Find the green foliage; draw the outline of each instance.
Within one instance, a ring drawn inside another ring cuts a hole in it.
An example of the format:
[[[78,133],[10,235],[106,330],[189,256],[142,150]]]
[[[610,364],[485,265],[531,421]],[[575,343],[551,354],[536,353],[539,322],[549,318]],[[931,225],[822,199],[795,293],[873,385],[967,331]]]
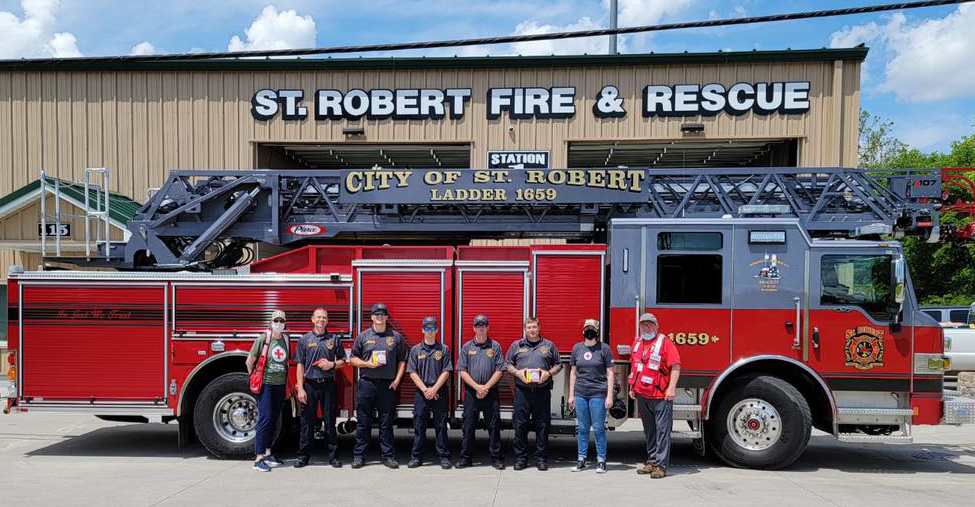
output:
[[[948,243],[928,244],[917,238],[905,238],[903,242],[906,256],[916,294],[921,305],[968,305],[975,301],[975,245],[956,245]],[[975,132],[951,144],[950,153],[931,152],[927,153],[901,146],[898,151],[887,159],[884,166],[891,168],[975,168]],[[972,216],[944,211],[941,215],[941,223],[962,227],[973,221]],[[969,192],[951,186],[948,202],[973,202],[973,197]],[[975,182],[975,170],[965,173]],[[889,136],[889,129],[882,134]]]

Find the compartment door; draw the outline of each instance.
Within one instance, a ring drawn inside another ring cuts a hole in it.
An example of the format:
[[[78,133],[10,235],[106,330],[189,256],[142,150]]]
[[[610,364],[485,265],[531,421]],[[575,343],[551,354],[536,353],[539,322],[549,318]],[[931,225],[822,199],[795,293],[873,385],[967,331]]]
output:
[[[20,331],[21,359],[21,394],[25,406],[41,406],[52,403],[81,404],[88,408],[103,406],[147,405],[165,407],[167,394],[167,287],[165,283],[113,285],[22,282],[21,287],[22,315]]]

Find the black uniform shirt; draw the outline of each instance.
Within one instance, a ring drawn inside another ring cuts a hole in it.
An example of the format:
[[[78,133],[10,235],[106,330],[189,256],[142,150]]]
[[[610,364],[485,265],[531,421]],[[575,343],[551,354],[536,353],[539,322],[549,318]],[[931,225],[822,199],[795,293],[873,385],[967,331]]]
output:
[[[395,379],[398,366],[398,363],[406,360],[407,352],[405,342],[399,333],[388,327],[382,333],[378,333],[372,328],[359,333],[351,349],[351,355],[367,362],[371,361],[374,352],[386,353],[386,364],[376,368],[360,368],[360,377],[364,378],[390,380]]]
[[[549,340],[540,337],[539,341],[532,343],[526,337],[511,344],[506,356],[506,361],[516,369],[535,369],[550,370],[559,363],[559,352],[554,343]],[[528,384],[523,377],[515,377],[516,385],[533,387],[542,386],[552,386],[551,377],[545,384]]]
[[[345,354],[342,346],[340,337],[327,332],[322,335],[318,335],[311,331],[301,337],[296,347],[296,361],[303,365],[305,379],[334,379],[334,368],[327,370],[323,370],[314,364],[317,360],[326,359],[332,362],[345,359]]]
[[[477,384],[486,384],[496,372],[505,370],[505,363],[501,347],[496,341],[489,338],[482,344],[478,344],[475,338],[463,345],[460,351],[457,364],[457,371],[466,371]]]
[[[453,371],[453,365],[449,347],[437,341],[434,345],[427,345],[425,341],[414,346],[410,351],[407,363],[407,373],[416,373],[427,387],[432,387],[437,381],[443,371]]]

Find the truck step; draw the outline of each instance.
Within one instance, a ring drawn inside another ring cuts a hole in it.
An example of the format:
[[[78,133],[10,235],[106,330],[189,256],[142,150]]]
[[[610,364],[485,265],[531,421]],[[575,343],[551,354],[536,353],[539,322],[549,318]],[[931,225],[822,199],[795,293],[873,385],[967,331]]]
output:
[[[842,442],[855,443],[901,443],[906,444],[913,443],[913,437],[904,435],[869,435],[858,433],[841,433],[837,435],[837,439]]]
[[[975,424],[975,399],[959,396],[945,396],[944,400],[942,424]]]
[[[676,430],[671,432],[671,438],[675,440],[678,439],[684,440],[685,439],[697,439],[702,437],[701,432],[699,431],[684,430],[678,431]]]
[[[870,408],[839,408],[838,410],[840,415],[861,416],[913,416],[913,410],[911,409]]]

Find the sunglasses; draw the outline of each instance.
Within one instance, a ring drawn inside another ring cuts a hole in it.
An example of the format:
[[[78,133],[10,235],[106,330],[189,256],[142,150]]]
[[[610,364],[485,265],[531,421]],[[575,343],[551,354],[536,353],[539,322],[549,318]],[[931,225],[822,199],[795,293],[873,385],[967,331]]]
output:
[[[486,327],[489,325],[485,323],[477,323],[479,324],[475,324],[474,327]]]
[[[425,327],[424,326],[423,331],[428,332],[433,332],[437,331],[437,328],[435,327]]]
[[[277,323],[284,323],[287,322],[283,319],[273,319],[272,322]]]

